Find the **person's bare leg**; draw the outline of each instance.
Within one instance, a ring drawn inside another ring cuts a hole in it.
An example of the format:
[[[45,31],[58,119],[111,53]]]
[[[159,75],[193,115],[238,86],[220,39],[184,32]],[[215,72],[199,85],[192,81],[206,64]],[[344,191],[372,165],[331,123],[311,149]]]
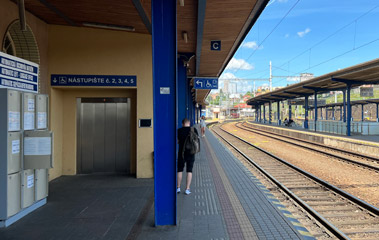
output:
[[[191,182],[192,178],[192,172],[187,172],[187,181],[186,190],[189,189],[190,189]]]
[[[182,179],[182,172],[178,172],[177,175],[177,188],[180,188],[181,183]]]

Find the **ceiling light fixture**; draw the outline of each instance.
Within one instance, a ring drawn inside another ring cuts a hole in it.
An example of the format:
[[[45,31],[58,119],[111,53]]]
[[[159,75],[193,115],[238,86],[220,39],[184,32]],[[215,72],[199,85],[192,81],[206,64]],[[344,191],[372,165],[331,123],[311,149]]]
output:
[[[184,6],[184,0],[179,0],[179,4],[180,6]]]
[[[131,26],[125,26],[109,24],[95,23],[87,22],[83,22],[82,25],[88,27],[100,28],[105,29],[115,30],[130,31],[135,31],[135,28]]]
[[[184,40],[185,43],[188,43],[188,34],[185,30],[183,33],[182,31],[182,36]]]

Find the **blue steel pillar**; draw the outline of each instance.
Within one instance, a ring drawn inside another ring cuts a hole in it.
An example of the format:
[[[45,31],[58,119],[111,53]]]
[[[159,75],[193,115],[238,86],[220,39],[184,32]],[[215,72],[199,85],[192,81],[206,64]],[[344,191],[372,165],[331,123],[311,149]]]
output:
[[[361,116],[361,120],[363,123],[364,119],[364,104],[362,104],[361,107],[361,113],[362,111]]]
[[[289,112],[289,119],[288,119],[289,121],[292,117],[292,106],[290,100],[288,100]]]
[[[176,0],[152,0],[151,6],[152,12],[152,47],[153,73],[154,115],[154,174],[155,182],[154,186],[155,206],[155,225],[176,225],[176,130],[176,88],[175,86],[177,75],[176,22]]]
[[[304,124],[304,128],[306,129],[310,128],[308,126],[308,115],[309,105],[308,96],[305,96],[305,117]]]
[[[343,90],[343,122],[346,122],[346,90],[347,89]]]
[[[272,113],[271,115],[272,110],[271,101],[269,103],[269,124],[273,123],[272,122]]]
[[[343,121],[343,107],[341,104],[340,109],[340,121]]]
[[[377,102],[376,107],[376,117],[378,123],[379,121],[379,105]]]
[[[317,131],[317,117],[318,113],[317,104],[317,91],[315,91],[314,104],[314,131]]]
[[[182,120],[187,116],[186,112],[187,112],[187,83],[187,70],[183,63],[182,59],[178,59],[178,66],[177,91],[177,102],[178,100],[177,107],[177,128],[180,128],[182,125]]]
[[[277,104],[277,113],[278,125],[281,125],[280,112],[280,101],[278,101]]]
[[[259,109],[259,122],[262,122],[262,107],[260,104]]]
[[[346,95],[347,99],[346,98],[347,118],[347,136],[351,136],[351,116],[352,118],[351,110],[350,95],[351,85],[349,84],[348,83],[346,91]]]
[[[266,111],[265,104],[263,104],[263,123],[266,123]]]

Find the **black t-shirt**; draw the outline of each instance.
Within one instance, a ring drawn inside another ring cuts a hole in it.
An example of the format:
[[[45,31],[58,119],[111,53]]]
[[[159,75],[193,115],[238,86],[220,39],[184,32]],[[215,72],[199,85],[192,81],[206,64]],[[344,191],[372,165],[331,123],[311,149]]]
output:
[[[183,128],[179,128],[177,132],[177,135],[179,143],[179,151],[180,155],[182,152],[182,148],[183,150],[185,140],[188,135],[189,135],[190,131],[190,127],[181,127]],[[198,132],[196,128],[194,128],[194,132],[198,135]]]

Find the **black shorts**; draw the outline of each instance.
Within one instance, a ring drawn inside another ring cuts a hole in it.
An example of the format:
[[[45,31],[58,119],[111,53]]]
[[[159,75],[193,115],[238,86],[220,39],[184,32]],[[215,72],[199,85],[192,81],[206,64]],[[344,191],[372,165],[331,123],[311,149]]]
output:
[[[184,160],[183,157],[181,155],[178,157],[177,172],[183,172],[183,170],[186,163],[186,172],[192,172],[193,167],[195,159],[195,155],[185,154],[184,155]]]

